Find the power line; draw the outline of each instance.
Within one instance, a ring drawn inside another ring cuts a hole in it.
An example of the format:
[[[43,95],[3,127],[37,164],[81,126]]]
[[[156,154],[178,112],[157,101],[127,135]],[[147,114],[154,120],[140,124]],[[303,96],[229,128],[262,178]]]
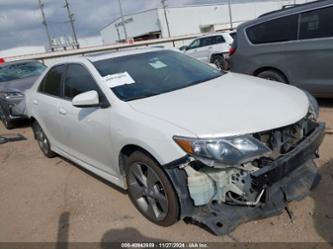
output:
[[[162,8],[163,6],[164,15],[166,23],[168,33],[168,37],[171,38],[171,34],[170,29],[169,22],[167,14],[167,0],[161,0]],[[173,47],[175,47],[175,43],[173,40],[172,45],[173,43]]]
[[[74,24],[75,20],[74,18],[74,14],[71,12],[70,7],[68,1],[69,0],[65,0],[65,3],[64,8],[68,9],[67,10],[69,21],[71,25],[71,27],[73,34],[75,45],[78,49],[79,47],[79,45],[75,29]]]
[[[38,0],[39,4],[39,6],[41,13],[43,21],[42,24],[44,25],[48,40],[50,49],[52,48],[52,42],[50,34],[48,27],[44,10],[44,3],[42,3],[42,0]]]

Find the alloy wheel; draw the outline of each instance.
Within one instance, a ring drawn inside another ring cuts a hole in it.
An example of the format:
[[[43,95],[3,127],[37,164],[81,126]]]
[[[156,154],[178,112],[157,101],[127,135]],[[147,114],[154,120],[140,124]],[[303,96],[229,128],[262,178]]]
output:
[[[37,141],[40,147],[44,153],[48,153],[49,149],[49,145],[48,140],[44,133],[39,125],[36,125],[36,129],[35,132]]]
[[[139,209],[148,217],[153,220],[159,221],[164,220],[168,213],[168,200],[164,189],[165,189],[159,177],[152,168],[142,163],[135,163],[130,166],[129,173],[129,190],[133,200],[135,201]]]

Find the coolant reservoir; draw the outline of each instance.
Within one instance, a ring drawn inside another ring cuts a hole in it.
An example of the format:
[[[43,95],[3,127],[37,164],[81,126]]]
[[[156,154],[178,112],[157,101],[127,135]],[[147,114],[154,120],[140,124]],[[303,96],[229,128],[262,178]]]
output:
[[[191,197],[194,202],[195,206],[205,205],[206,204],[210,201],[214,194],[214,184],[212,180],[205,174],[197,171],[192,168],[193,167],[187,166],[185,170],[188,176],[188,186]]]

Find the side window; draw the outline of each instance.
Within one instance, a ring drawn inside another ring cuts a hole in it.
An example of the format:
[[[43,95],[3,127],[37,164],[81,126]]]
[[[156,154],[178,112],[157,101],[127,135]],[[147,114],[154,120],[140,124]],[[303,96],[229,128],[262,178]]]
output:
[[[300,19],[300,30],[299,39],[324,38],[322,37],[333,37],[333,7],[328,7],[326,8],[320,9],[308,12],[302,13]]]
[[[96,83],[92,77],[89,71],[81,65],[77,64],[70,64],[68,67],[66,76],[64,84],[64,97],[66,98],[73,99],[76,95],[89,91],[94,90],[98,92],[100,97],[102,95],[100,90]]]
[[[208,37],[200,39],[202,40],[200,45],[201,47],[208,46],[214,44],[214,37]]]
[[[194,40],[189,46],[189,49],[194,49],[199,47],[200,45],[200,39],[196,39],[198,40]]]
[[[64,65],[60,65],[52,68],[46,75],[42,81],[38,89],[39,92],[44,93],[50,95],[57,96],[57,97],[61,96],[61,83],[63,75],[64,75],[65,67]]]
[[[213,44],[216,44],[225,43],[225,39],[221,36],[215,36],[213,37],[212,38]]]
[[[251,27],[246,30],[249,39],[253,44],[257,44],[270,43],[288,41],[297,40],[298,20],[298,15],[292,15],[288,16],[261,23]]]

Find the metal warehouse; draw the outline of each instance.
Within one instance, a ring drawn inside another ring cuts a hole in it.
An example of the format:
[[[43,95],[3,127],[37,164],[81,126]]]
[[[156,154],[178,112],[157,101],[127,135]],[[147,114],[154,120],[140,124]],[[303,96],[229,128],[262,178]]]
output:
[[[278,1],[263,1],[247,3],[232,3],[229,10],[229,4],[199,5],[180,7],[156,8],[124,16],[123,18],[118,18],[103,28],[100,33],[101,33],[104,45],[126,40],[126,35],[124,31],[126,28],[127,38],[132,38],[136,41],[149,39],[162,38],[193,34],[203,33],[227,29],[234,27],[243,22],[255,18],[264,13],[275,10],[280,9],[284,6],[296,3],[303,3],[307,0],[288,1],[284,0]]]

